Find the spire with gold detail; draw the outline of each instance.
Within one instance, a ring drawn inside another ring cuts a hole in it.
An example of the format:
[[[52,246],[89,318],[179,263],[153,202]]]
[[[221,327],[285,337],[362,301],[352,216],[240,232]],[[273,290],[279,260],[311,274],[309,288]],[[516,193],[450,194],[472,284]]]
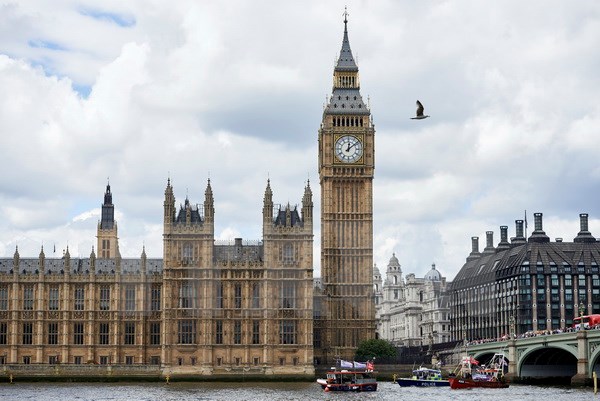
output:
[[[344,32],[342,46],[335,70],[338,71],[354,71],[358,72],[358,67],[353,57],[349,42],[348,35],[347,25],[348,21],[347,19],[348,15],[347,8],[344,13]]]
[[[337,63],[334,69],[333,80],[333,90],[329,102],[324,111],[324,115],[342,115],[346,114],[359,115],[369,115],[370,113],[360,94],[359,70],[353,55],[351,49],[348,37],[347,18],[348,14],[346,10],[344,14],[344,31],[342,45]]]

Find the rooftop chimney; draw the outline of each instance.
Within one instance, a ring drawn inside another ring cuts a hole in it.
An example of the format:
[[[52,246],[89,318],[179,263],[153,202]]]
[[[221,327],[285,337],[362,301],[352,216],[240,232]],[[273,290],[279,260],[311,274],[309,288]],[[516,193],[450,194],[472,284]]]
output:
[[[524,236],[523,224],[523,220],[517,220],[515,221],[516,229],[516,236],[510,239],[513,244],[519,244],[526,243],[526,240]]]
[[[467,261],[478,259],[481,255],[479,251],[479,237],[473,237],[471,238],[472,244],[472,251],[468,257],[467,256]]]
[[[580,242],[578,243],[587,242],[595,242],[596,240],[588,230],[588,214],[586,213],[582,213],[578,216],[580,216],[580,231],[577,236],[574,240],[574,242]]]
[[[531,242],[549,242],[550,240],[543,230],[542,218],[543,214],[538,212],[539,213],[534,213],[534,221],[535,229],[527,241]]]
[[[508,226],[500,226],[500,241],[496,249],[497,251],[502,250],[508,249],[510,248],[510,244],[508,241]]]
[[[495,249],[493,243],[493,231],[486,231],[486,246],[483,252],[483,254],[488,254],[495,253]]]

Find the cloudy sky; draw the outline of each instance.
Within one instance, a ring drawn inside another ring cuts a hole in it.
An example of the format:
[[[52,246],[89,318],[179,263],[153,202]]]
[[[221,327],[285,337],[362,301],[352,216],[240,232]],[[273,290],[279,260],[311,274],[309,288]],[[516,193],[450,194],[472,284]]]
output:
[[[471,250],[470,236],[479,236],[481,250],[485,245],[485,231],[492,230],[497,244],[500,225],[509,225],[509,236],[514,236],[514,222],[527,212],[532,232],[533,212],[544,212],[544,229],[550,237],[571,240],[579,230],[579,212],[590,213],[590,232],[600,237],[600,2],[530,1],[281,1],[0,1],[0,257],[11,257],[17,244],[22,257],[36,257],[43,244],[47,257],[60,256],[68,244],[72,256],[89,256],[94,240],[107,178],[112,188],[123,257],[139,257],[144,243],[149,256],[162,257],[162,205],[167,177],[171,177],[178,204],[188,195],[192,202],[202,203],[207,179],[211,179],[216,205],[216,234],[219,239],[260,239],[262,198],[269,177],[276,203],[299,204],[308,178],[314,193],[315,216],[320,216],[317,162],[317,133],[326,96],[331,93],[333,67],[342,42],[344,5],[348,5],[350,45],[360,67],[362,96],[369,97],[376,130],[376,173],[374,183],[374,258],[382,273],[394,251],[406,273],[424,274],[433,262],[448,279],[452,279]],[[412,121],[416,98],[424,103],[429,120]],[[320,224],[316,224],[314,263],[319,275]]]

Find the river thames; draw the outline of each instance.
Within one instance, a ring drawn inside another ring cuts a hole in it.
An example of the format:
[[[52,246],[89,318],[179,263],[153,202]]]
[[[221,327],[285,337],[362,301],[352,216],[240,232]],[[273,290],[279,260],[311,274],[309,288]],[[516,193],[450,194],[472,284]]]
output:
[[[161,383],[0,383],[0,400],[24,400],[99,401],[103,400],[118,401],[178,401],[197,400],[208,401],[217,400],[230,401],[253,400],[283,401],[332,400],[387,400],[392,401],[425,399],[429,401],[456,400],[485,401],[495,398],[512,401],[565,400],[574,401],[595,399],[592,388],[549,387],[514,385],[507,389],[487,389],[453,390],[446,388],[400,388],[397,384],[389,382],[379,382],[379,391],[372,393],[326,393],[315,383],[172,383],[168,385]]]

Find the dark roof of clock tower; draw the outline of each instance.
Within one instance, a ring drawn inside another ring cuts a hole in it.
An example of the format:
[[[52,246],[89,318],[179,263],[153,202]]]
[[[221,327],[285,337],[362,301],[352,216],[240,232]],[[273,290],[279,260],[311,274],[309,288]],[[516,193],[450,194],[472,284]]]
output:
[[[364,102],[360,93],[360,86],[358,80],[358,67],[353,56],[348,38],[347,19],[345,13],[344,24],[344,32],[341,50],[334,72],[334,77],[339,74],[354,76],[355,81],[354,85],[345,84],[340,86],[337,82],[334,82],[333,90],[329,102],[324,111],[324,115],[370,115],[370,111]]]

